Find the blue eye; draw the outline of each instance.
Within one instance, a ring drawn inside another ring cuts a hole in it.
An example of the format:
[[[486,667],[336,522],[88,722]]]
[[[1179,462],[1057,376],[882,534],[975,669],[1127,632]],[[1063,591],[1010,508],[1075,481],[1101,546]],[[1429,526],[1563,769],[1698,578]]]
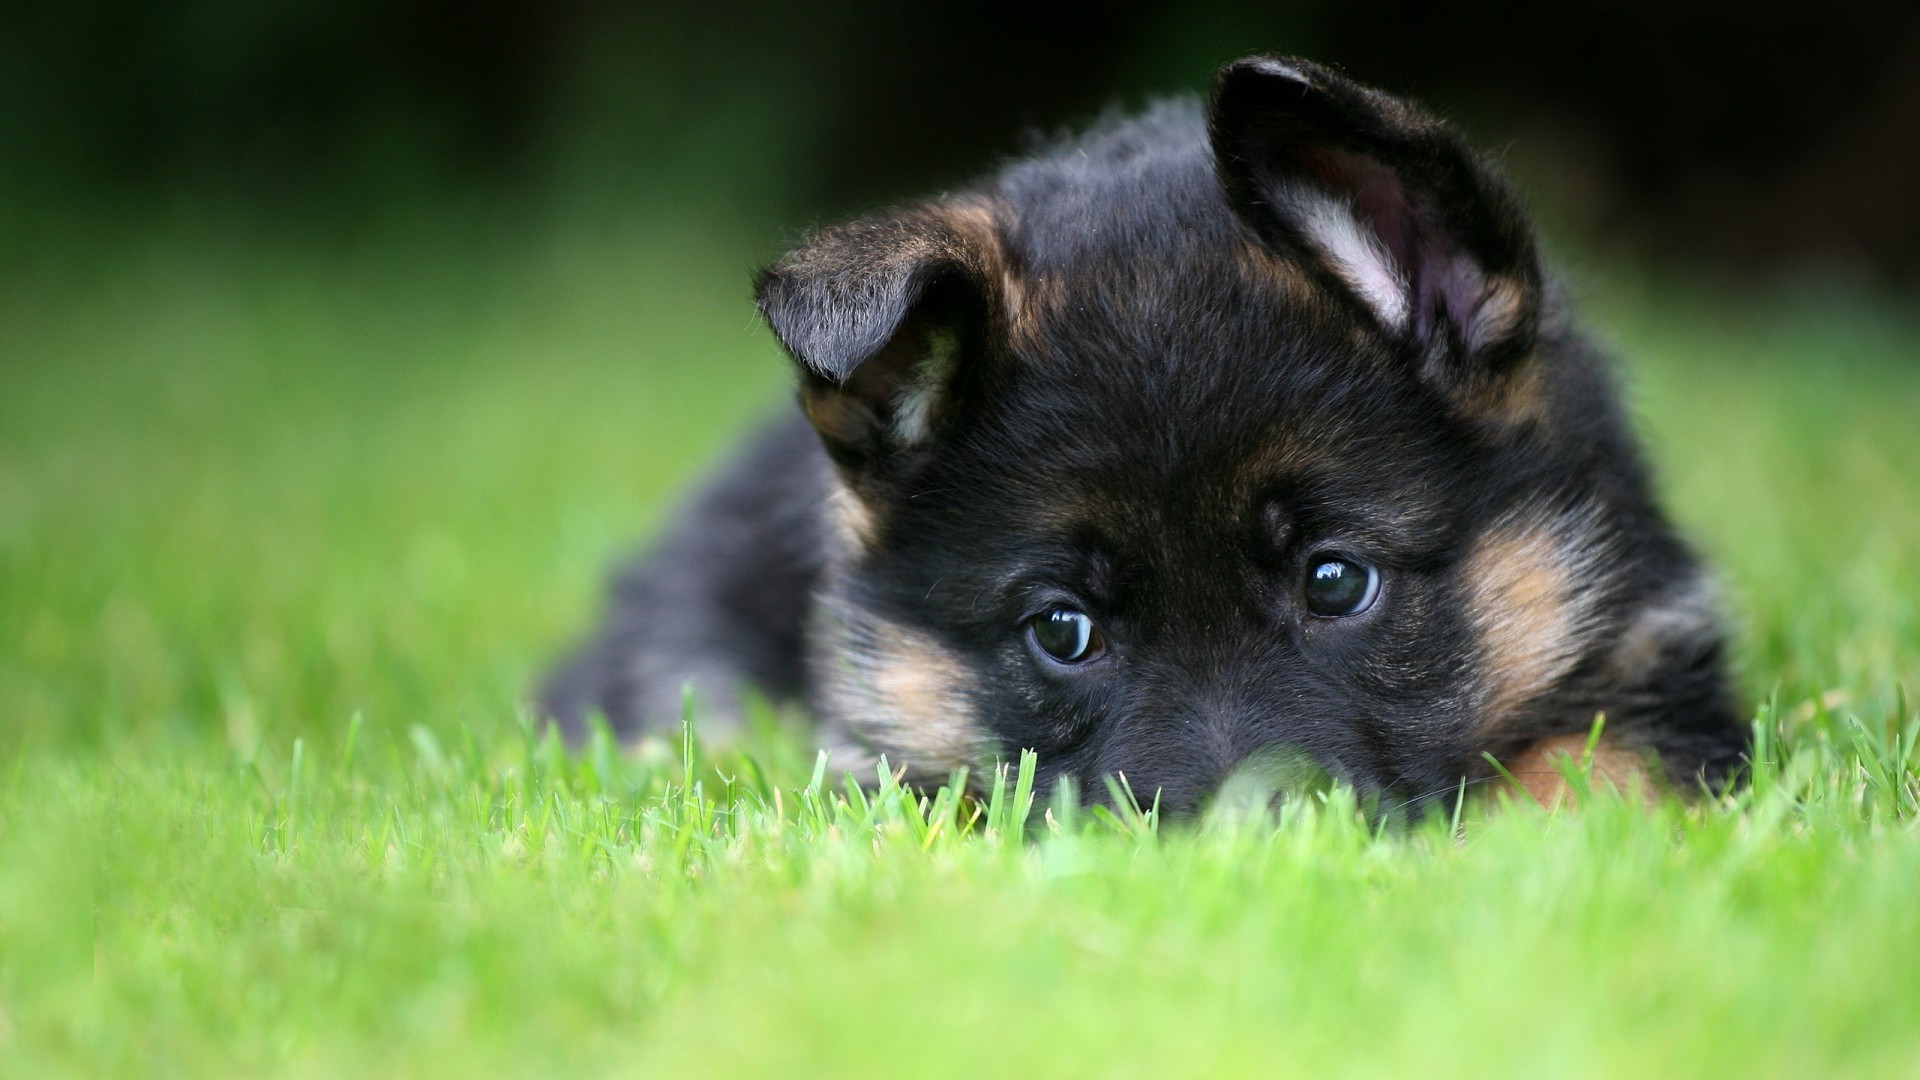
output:
[[[1379,590],[1379,575],[1376,569],[1343,556],[1324,554],[1311,559],[1304,588],[1307,605],[1313,614],[1325,617],[1351,616],[1367,610],[1374,602]]]
[[[1104,652],[1104,641],[1090,617],[1076,609],[1061,607],[1042,612],[1028,622],[1029,634],[1036,646],[1054,661],[1065,664],[1080,664],[1096,658]]]

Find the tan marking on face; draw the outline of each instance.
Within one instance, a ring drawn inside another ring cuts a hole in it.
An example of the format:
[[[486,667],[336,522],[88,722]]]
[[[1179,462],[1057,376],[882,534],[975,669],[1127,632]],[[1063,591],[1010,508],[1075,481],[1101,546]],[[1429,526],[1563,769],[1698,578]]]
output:
[[[1569,759],[1577,769],[1580,764],[1588,736],[1584,734],[1566,734],[1540,740],[1502,763],[1519,787],[1543,807],[1551,809],[1563,803],[1571,805],[1574,800],[1573,791],[1561,771]],[[1651,770],[1646,755],[1603,736],[1595,747],[1588,776],[1592,791],[1603,791],[1610,787],[1621,793],[1645,801],[1652,795]]]
[[[879,532],[877,519],[870,506],[842,482],[836,479],[832,484],[827,496],[828,516],[840,541],[849,549],[871,548],[877,544]]]
[[[1592,646],[1600,628],[1597,564],[1605,545],[1590,515],[1575,513],[1546,518],[1537,514],[1514,515],[1475,544],[1462,573],[1470,619],[1477,632],[1483,731],[1497,731],[1534,699],[1554,688]]]
[[[921,777],[935,777],[960,767],[976,767],[990,756],[994,741],[982,728],[967,692],[971,680],[962,660],[927,634],[867,614],[850,619],[843,613],[828,613],[826,649],[820,654],[822,701],[831,721],[853,735],[858,743],[886,756],[890,765]]]
[[[1274,433],[1256,445],[1234,465],[1229,500],[1242,504],[1254,498],[1277,478],[1305,475],[1310,476],[1337,464],[1343,447],[1339,437],[1319,437],[1304,427]]]

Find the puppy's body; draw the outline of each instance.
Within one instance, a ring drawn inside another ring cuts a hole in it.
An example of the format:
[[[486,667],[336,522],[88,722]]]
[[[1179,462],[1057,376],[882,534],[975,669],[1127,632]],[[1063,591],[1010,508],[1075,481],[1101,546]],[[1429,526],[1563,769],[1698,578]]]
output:
[[[1722,780],[1742,752],[1707,578],[1659,512],[1605,368],[1540,272],[1530,230],[1510,193],[1447,129],[1418,110],[1305,63],[1250,60],[1224,70],[1209,108],[1170,104],[1008,167],[973,189],[821,232],[760,278],[761,309],[800,367],[803,415],[773,424],[685,510],[656,551],[620,578],[604,629],[549,685],[547,709],[572,731],[596,711],[628,736],[678,716],[682,685],[692,681],[708,715],[730,716],[740,686],[807,701],[844,767],[880,756],[924,779],[1037,749],[1044,783],[1070,775],[1092,792],[1113,772],[1175,809],[1193,806],[1237,766],[1270,753],[1299,752],[1366,791],[1416,800],[1489,773],[1483,752],[1511,761],[1588,727],[1604,711],[1611,758],[1641,754],[1675,780]]]

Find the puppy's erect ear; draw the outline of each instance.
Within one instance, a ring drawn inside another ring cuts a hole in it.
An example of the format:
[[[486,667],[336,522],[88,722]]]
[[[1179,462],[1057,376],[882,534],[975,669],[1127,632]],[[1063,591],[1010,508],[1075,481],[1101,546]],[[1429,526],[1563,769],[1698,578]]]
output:
[[[760,311],[801,370],[803,406],[837,464],[855,472],[929,442],[949,413],[962,371],[984,349],[987,325],[999,303],[999,246],[990,211],[983,205],[958,201],[924,205],[887,216],[861,220],[824,230],[759,275],[756,290]]]
[[[1367,308],[1386,334],[1411,344],[1429,375],[1478,383],[1509,368],[1531,349],[1538,320],[1541,285],[1532,232],[1514,195],[1443,123],[1415,107],[1308,62],[1254,57],[1228,64],[1216,78],[1209,114],[1210,136],[1218,173],[1238,214],[1274,249],[1303,252]]]

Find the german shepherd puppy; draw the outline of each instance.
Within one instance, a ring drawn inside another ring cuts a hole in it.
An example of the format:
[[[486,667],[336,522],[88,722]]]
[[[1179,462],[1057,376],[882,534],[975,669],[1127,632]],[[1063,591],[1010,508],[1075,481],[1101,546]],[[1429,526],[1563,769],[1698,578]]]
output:
[[[1513,192],[1449,127],[1421,109],[1303,60],[1250,57],[1222,69],[1207,105],[1169,103],[1004,167],[974,187],[820,231],[757,277],[758,307],[798,368],[800,413],[767,428],[687,506],[654,551],[617,578],[603,626],[547,684],[543,708],[573,735],[596,713],[625,737],[677,719],[690,682],[706,724],[735,717],[742,686],[807,703],[841,767],[869,770],[878,757],[920,782],[1036,750],[1043,787],[1067,777],[1094,794],[1111,773],[1175,813],[1196,807],[1237,767],[1275,752],[1303,755],[1364,793],[1411,807],[1493,774],[1491,753],[1542,797],[1559,782],[1548,752],[1581,749],[1598,713],[1606,716],[1596,767],[1615,780],[1647,772],[1690,787],[1727,781],[1746,746],[1723,665],[1724,637],[1707,576],[1659,510],[1601,354],[1573,329],[1567,302],[1542,271],[1533,232]]]

